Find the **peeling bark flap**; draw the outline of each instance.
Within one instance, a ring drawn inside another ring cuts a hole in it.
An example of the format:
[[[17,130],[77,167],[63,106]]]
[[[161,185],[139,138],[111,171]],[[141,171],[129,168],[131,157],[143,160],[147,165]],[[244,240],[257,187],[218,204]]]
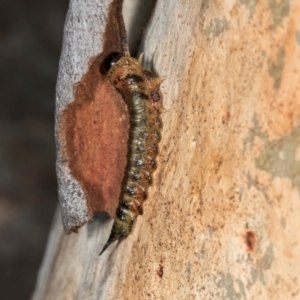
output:
[[[128,120],[128,115],[124,101],[111,85],[106,78],[101,78],[99,71],[100,61],[98,57],[92,64],[90,69],[76,88],[75,99],[67,108],[63,114],[66,134],[67,156],[69,163],[69,167],[75,179],[81,183],[87,196],[89,213],[92,216],[95,211],[107,211],[113,218],[117,207],[126,161],[128,134],[129,125]]]
[[[125,29],[122,16],[122,1],[114,0],[108,6],[107,18],[100,18],[99,23],[103,22],[104,34],[99,35],[99,40],[94,43],[102,47],[94,57],[88,57],[89,64],[88,69],[81,79],[79,83],[73,84],[74,98],[67,106],[63,108],[62,113],[57,117],[58,155],[58,168],[63,171],[58,172],[63,223],[66,232],[75,231],[93,217],[95,212],[104,211],[114,218],[118,202],[126,163],[129,123],[127,109],[123,100],[119,94],[111,85],[107,79],[100,72],[99,68],[104,58],[113,51],[128,53]],[[65,37],[63,47],[77,51],[76,46],[70,46],[74,41]],[[70,179],[61,180],[60,176],[65,176],[69,173]],[[73,189],[73,181],[79,183],[79,188]],[[78,195],[79,201],[73,201],[74,195]],[[72,193],[63,193],[66,189],[72,190]],[[69,24],[67,20],[66,26],[72,27],[73,23]],[[78,56],[86,54],[83,50]],[[76,64],[71,58],[69,63]],[[62,104],[58,103],[58,108]],[[88,32],[85,34],[94,34]]]

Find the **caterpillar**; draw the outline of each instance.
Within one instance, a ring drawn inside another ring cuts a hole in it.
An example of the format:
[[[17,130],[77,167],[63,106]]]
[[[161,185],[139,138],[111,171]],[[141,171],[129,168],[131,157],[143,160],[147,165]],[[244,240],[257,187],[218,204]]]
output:
[[[155,77],[151,72],[141,67],[141,57],[137,60],[131,57],[127,57],[117,52],[113,52],[103,61],[102,68],[110,82],[121,95],[127,105],[130,117],[130,122],[127,163],[117,210],[111,233],[107,242],[99,255],[101,255],[114,241],[126,238],[132,231],[138,215],[143,215],[143,203],[147,198],[147,189],[152,183],[152,174],[157,167],[156,160],[158,153],[158,144],[161,139],[162,121],[160,116],[162,105],[162,96],[159,90],[159,87],[164,78]]]

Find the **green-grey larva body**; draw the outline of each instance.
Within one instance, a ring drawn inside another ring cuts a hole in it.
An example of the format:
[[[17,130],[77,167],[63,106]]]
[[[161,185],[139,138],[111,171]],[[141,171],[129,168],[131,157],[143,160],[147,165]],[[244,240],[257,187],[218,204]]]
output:
[[[130,234],[135,223],[136,219],[139,214],[143,214],[142,204],[147,199],[147,188],[152,182],[152,174],[156,167],[156,157],[158,153],[158,144],[160,140],[160,132],[162,128],[162,122],[160,117],[161,109],[161,96],[159,90],[159,86],[162,81],[162,78],[156,78],[148,71],[142,68],[136,59],[129,57],[122,57],[114,63],[108,71],[107,75],[110,81],[121,94],[128,107],[130,118],[129,147],[128,152],[128,160],[116,215],[110,236],[108,240],[100,254],[102,254],[107,247],[116,240],[121,240]]]

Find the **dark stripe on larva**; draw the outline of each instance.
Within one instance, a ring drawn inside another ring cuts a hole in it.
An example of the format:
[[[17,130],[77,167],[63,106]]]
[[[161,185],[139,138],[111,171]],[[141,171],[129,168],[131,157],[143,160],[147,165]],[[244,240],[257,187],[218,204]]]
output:
[[[128,107],[130,118],[129,147],[128,152],[128,161],[122,186],[122,190],[116,215],[110,236],[108,240],[100,254],[114,241],[123,239],[130,234],[138,215],[143,213],[143,202],[148,198],[147,187],[152,184],[152,174],[157,167],[156,158],[158,151],[158,144],[161,138],[160,131],[162,127],[162,122],[160,116],[161,98],[159,90],[160,79],[153,76],[151,72],[142,68],[134,58],[126,57],[122,57],[118,61],[106,62],[105,66],[111,66],[107,74],[110,81],[121,94]]]
[[[133,74],[128,74],[125,78],[127,82],[127,84],[131,84],[143,82],[143,78],[137,75]]]
[[[133,98],[135,98],[141,100],[148,100],[149,96],[148,98],[148,95],[143,92],[142,92],[135,90],[135,92],[134,90],[132,94]]]

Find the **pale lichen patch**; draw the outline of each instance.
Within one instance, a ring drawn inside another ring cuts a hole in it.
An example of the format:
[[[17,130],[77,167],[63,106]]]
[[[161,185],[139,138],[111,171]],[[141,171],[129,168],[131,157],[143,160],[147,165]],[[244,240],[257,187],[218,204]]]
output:
[[[224,274],[226,273],[220,273],[218,274],[220,278],[216,283],[217,287],[226,289],[226,294],[223,299],[228,299],[232,300],[239,299],[246,299],[245,291],[243,282],[234,278],[232,274],[230,273]],[[237,283],[236,285],[234,284]]]
[[[250,19],[253,15],[255,11],[255,9],[258,3],[258,0],[240,0],[240,3],[246,6],[249,11],[250,17]]]
[[[275,0],[269,0],[269,5],[270,9],[273,19],[273,26],[272,26],[274,30],[280,25],[282,24],[284,18],[287,17],[288,14],[290,9],[289,2],[291,1],[287,0],[283,0],[279,1]]]
[[[273,87],[277,90],[280,88],[281,82],[282,74],[284,67],[284,63],[285,51],[283,47],[280,47],[278,51],[276,61],[273,62],[269,61],[268,66],[269,64],[268,71],[270,75],[270,76],[274,78],[274,83]]]
[[[222,18],[215,18],[209,25],[205,30],[205,33],[209,41],[220,35],[229,28],[229,23],[224,17]]]
[[[297,30],[295,34],[296,41],[299,46],[300,46],[300,30]]]
[[[253,118],[253,126],[244,141],[244,152],[248,150],[256,151],[260,153],[255,159],[255,166],[259,169],[268,172],[273,179],[276,177],[289,179],[296,188],[299,194],[300,194],[300,140],[300,120],[297,124],[289,133],[278,139],[273,139],[271,140],[267,133],[262,130],[255,115]],[[248,172],[247,176],[248,180],[248,188],[253,185],[258,188],[257,184]],[[259,189],[266,188],[262,186],[259,186]],[[256,147],[259,141],[260,147]]]
[[[276,177],[286,178],[290,179],[293,184],[297,189],[300,195],[300,162],[296,159],[296,155],[300,142],[300,121],[290,132],[290,133],[277,140],[264,139],[264,146],[262,151],[256,159],[255,161],[256,167],[262,170],[266,171],[271,174],[273,178]]]

